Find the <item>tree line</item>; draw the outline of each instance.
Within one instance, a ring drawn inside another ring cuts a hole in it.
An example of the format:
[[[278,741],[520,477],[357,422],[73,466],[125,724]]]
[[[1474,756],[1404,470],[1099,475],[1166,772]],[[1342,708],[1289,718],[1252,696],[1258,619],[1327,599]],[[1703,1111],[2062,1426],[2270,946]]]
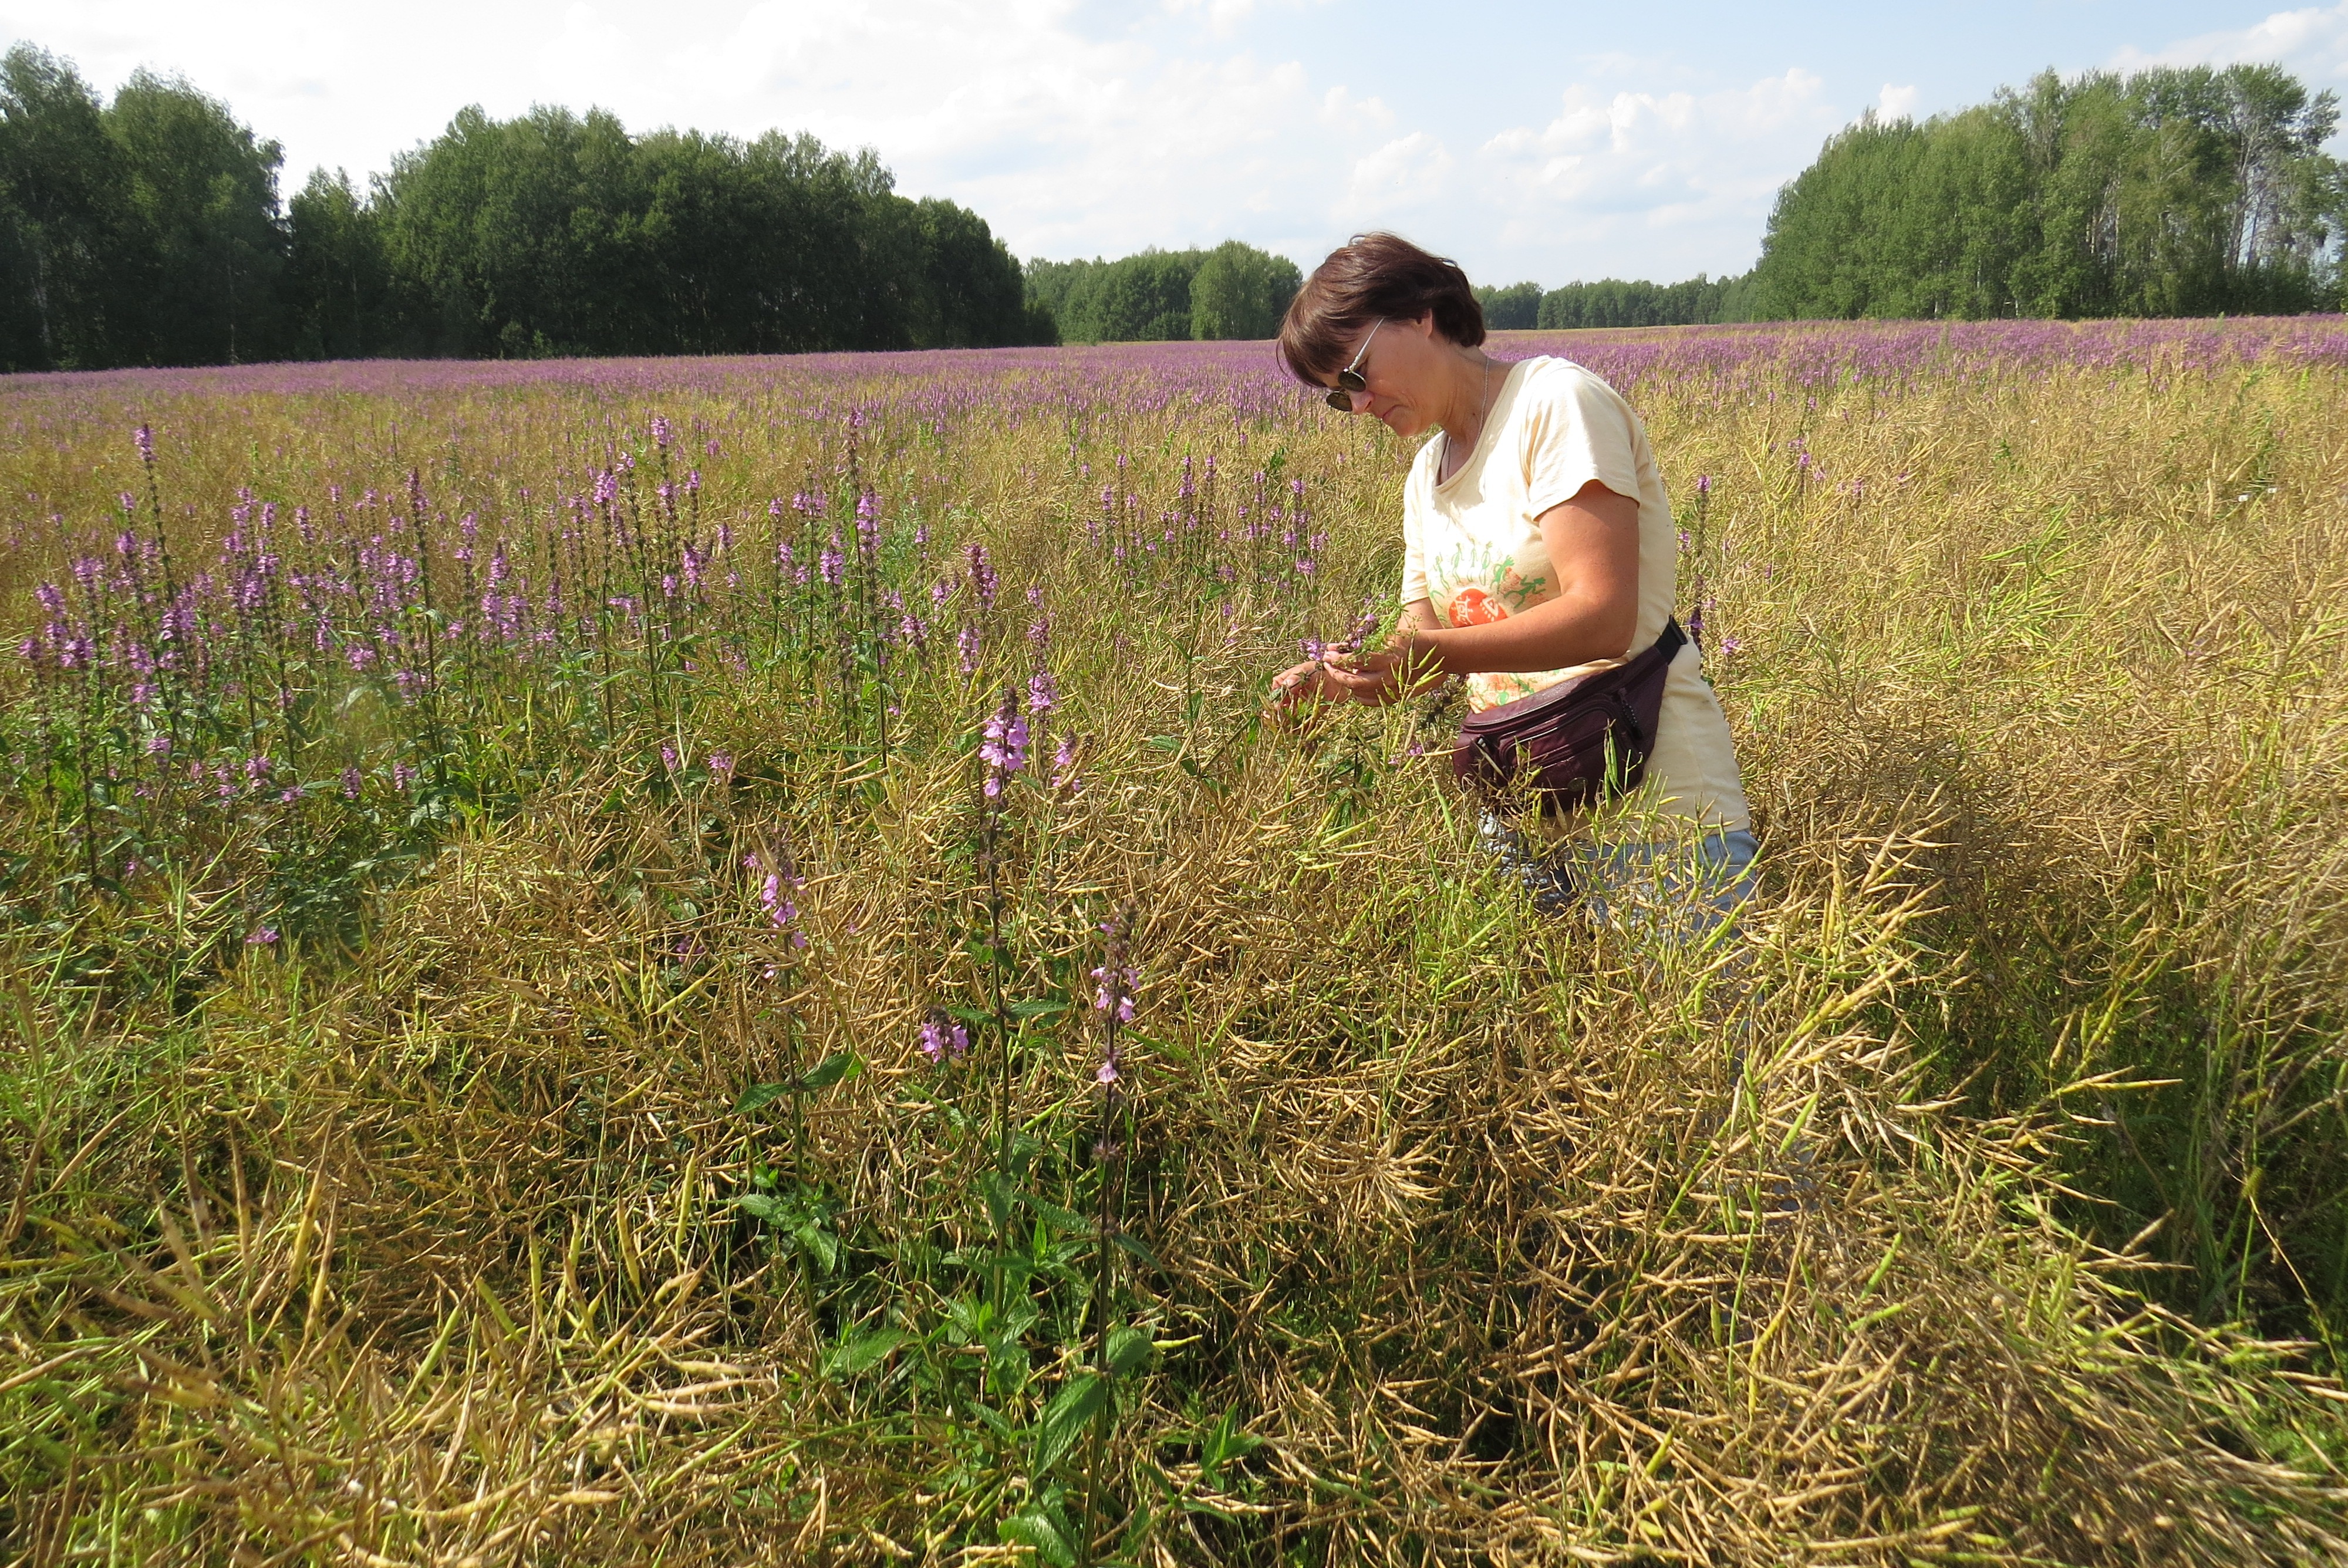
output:
[[[1989,103],[1920,121],[1867,117],[1828,140],[1816,161],[1780,191],[1753,272],[1669,284],[1607,280],[1546,290],[1532,283],[1478,290],[1491,325],[1505,328],[1614,327],[1798,318],[2172,315],[2348,308],[2341,242],[2348,228],[2348,166],[2322,150],[2339,124],[2336,98],[2270,65],[2037,76],[2023,90],[2001,89]]]
[[[1210,250],[1166,251],[1150,249],[1116,260],[1028,261],[1025,271],[1026,300],[1031,310],[1051,320],[1061,340],[1071,342],[1255,339],[1272,337],[1303,278],[1295,263],[1232,239]]]
[[[1986,104],[1919,122],[1867,118],[1828,141],[1818,160],[1780,192],[1753,280],[1756,315],[1774,317],[2168,315],[2302,311],[2341,303],[2340,236],[2348,217],[2348,166],[2321,150],[2338,123],[2336,98],[2270,65],[2058,76],[2050,71]]]
[[[1671,284],[1614,279],[1575,283],[1545,291],[1538,283],[1525,282],[1505,286],[1480,286],[1475,289],[1489,327],[1499,330],[1629,327],[1719,323],[1751,319],[1751,274],[1716,279],[1700,273],[1696,277]]]
[[[24,43],[0,57],[0,370],[350,356],[731,353],[1271,336],[1302,280],[1295,263],[1247,244],[1021,265],[979,216],[950,201],[902,198],[879,157],[775,131],[751,140],[665,129],[633,135],[610,113],[545,108],[500,122],[473,107],[363,186],[323,170],[281,201],[282,150],[183,79],[139,71],[107,102],[64,61]],[[2040,77],[1986,103],[1919,122],[1862,117],[1779,192],[1753,272],[1664,284],[1609,278],[1546,289],[1529,282],[1478,290],[1493,327],[1568,329],[1818,317],[2188,315],[2341,307],[2348,166],[2322,151],[2339,121],[2336,99],[2271,66]]]
[[[905,199],[874,153],[830,150],[810,137],[771,132],[754,140],[667,129],[633,135],[611,114],[542,108],[502,122],[472,107],[364,188],[322,169],[287,202],[278,196],[282,150],[185,80],[139,71],[107,102],[67,62],[21,43],[0,58],[0,369],[19,370],[351,356],[685,354],[980,346],[1054,340],[1049,317],[1029,310],[1021,266],[979,216],[948,201]]]

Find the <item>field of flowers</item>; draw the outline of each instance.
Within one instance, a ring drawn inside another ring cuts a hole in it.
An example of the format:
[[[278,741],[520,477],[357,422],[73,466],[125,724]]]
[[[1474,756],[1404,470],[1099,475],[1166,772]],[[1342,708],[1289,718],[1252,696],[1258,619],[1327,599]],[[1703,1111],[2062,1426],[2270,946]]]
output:
[[[0,378],[0,1559],[30,1563],[2319,1563],[2348,1549],[2348,321],[1880,325],[1506,335],[1502,356],[1561,351],[1609,377],[1647,418],[1685,530],[1680,594],[1735,727],[1765,851],[1766,896],[1725,942],[1694,949],[1533,911],[1484,861],[1442,754],[1457,715],[1438,697],[1283,732],[1256,719],[1270,673],[1388,607],[1407,449],[1284,382],[1261,343],[680,361],[316,365]]]

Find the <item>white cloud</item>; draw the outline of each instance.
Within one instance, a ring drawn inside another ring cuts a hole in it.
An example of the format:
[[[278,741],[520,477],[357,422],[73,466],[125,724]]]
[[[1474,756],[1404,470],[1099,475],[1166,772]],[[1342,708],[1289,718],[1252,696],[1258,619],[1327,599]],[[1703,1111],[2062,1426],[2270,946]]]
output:
[[[1366,129],[1385,129],[1394,126],[1395,116],[1386,104],[1378,97],[1356,98],[1345,86],[1330,87],[1323,96],[1320,114],[1322,124],[1343,132],[1357,132]]]
[[[2312,7],[2274,13],[2247,28],[2205,33],[2147,53],[2130,46],[2116,52],[2111,62],[2116,69],[2133,70],[2158,65],[2225,65],[2244,62],[2273,63],[2285,67],[2316,88],[2348,83],[2348,0],[2330,8]]]
[[[1357,229],[1393,221],[1438,201],[1447,193],[1456,162],[1443,143],[1425,131],[1413,131],[1354,161],[1344,201],[1331,208],[1331,216]]]
[[[1748,263],[1773,192],[1858,106],[1835,106],[1818,75],[1794,67],[1724,90],[1673,54],[1591,56],[1541,116],[1496,94],[1463,116],[1414,77],[1419,56],[1334,70],[1263,44],[1323,0],[1172,0],[1121,8],[1086,0],[674,0],[652,8],[610,0],[405,0],[401,6],[324,6],[306,0],[93,0],[36,14],[29,0],[0,0],[0,36],[36,37],[109,89],[142,62],[184,72],[287,150],[286,186],[297,187],[315,163],[377,172],[471,101],[503,118],[541,103],[610,108],[634,129],[673,124],[752,137],[772,128],[810,131],[837,147],[875,146],[910,195],[945,195],[975,209],[1020,255],[1107,254],[1243,237],[1310,263],[1351,232],[1391,222],[1461,258],[1477,276],[1675,275]]]
[[[1886,120],[1896,120],[1911,117],[1919,97],[1919,88],[1914,85],[1899,86],[1887,82],[1881,88],[1876,108],[1879,117]]]
[[[1849,118],[1825,101],[1821,78],[1797,67],[1739,88],[1702,94],[1621,92],[1602,97],[1579,83],[1564,90],[1557,115],[1542,128],[1517,127],[1488,139],[1477,151],[1476,178],[1488,211],[1500,214],[1494,275],[1536,275],[1550,281],[1607,275],[1678,275],[1746,263],[1778,186],[1814,156],[1819,142]],[[1722,258],[1717,246],[1680,243],[1725,232],[1746,235],[1737,253]]]

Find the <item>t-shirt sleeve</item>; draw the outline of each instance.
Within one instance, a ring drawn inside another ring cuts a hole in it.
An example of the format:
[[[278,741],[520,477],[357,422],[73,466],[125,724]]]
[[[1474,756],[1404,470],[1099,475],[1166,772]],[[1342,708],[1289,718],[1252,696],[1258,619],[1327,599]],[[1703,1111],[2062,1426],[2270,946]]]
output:
[[[1593,480],[1618,494],[1636,500],[1641,495],[1632,414],[1627,404],[1598,377],[1574,367],[1543,378],[1521,426],[1529,510],[1532,520],[1569,500]]]
[[[1404,488],[1403,527],[1405,547],[1399,601],[1404,607],[1432,595],[1426,572],[1424,546],[1423,506],[1415,468]]]

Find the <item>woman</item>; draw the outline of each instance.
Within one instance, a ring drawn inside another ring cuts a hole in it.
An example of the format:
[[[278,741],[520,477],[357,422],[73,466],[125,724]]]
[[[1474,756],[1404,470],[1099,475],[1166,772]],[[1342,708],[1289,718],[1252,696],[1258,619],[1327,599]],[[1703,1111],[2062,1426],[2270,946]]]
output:
[[[1331,253],[1289,306],[1278,342],[1288,367],[1349,413],[1373,415],[1405,439],[1441,431],[1420,449],[1404,488],[1403,621],[1384,648],[1298,665],[1275,677],[1283,707],[1322,701],[1388,702],[1444,676],[1464,676],[1469,707],[1480,711],[1618,661],[1653,644],[1673,611],[1677,535],[1653,450],[1635,413],[1602,379],[1570,361],[1544,356],[1506,365],[1485,355],[1482,312],[1461,269],[1392,234],[1371,233]],[[1725,913],[1752,892],[1755,841],[1728,727],[1691,641],[1671,663],[1645,777],[1636,799],[1607,815],[1632,831],[1603,848],[1575,842],[1577,824],[1545,819],[1539,854],[1494,818],[1486,834],[1546,910],[1581,895],[1604,914],[1609,897],[1635,899],[1640,882],[1695,911]]]

